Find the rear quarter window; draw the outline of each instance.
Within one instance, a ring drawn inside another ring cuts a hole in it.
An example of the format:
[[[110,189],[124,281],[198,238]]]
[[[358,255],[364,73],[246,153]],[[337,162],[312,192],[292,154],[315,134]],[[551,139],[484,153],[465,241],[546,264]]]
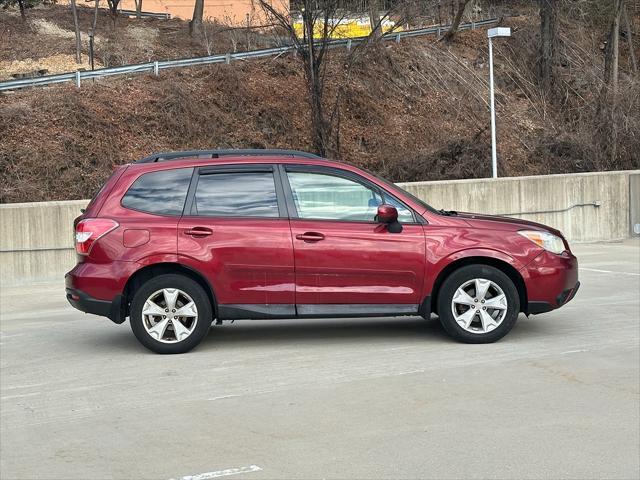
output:
[[[181,215],[183,210],[186,197],[193,171],[193,168],[181,168],[147,173],[142,175],[133,183],[124,196],[121,203],[123,207],[149,213],[165,215]]]

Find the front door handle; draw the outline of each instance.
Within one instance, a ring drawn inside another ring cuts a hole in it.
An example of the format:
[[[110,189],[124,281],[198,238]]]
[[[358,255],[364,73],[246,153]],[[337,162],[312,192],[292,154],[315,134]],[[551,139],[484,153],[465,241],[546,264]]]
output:
[[[210,228],[204,227],[193,227],[193,228],[185,230],[184,234],[192,236],[196,238],[200,238],[208,236],[213,234],[213,232]]]
[[[304,234],[300,234],[296,235],[296,239],[305,241],[306,242],[316,242],[324,239],[325,237],[322,233],[314,232],[305,232]]]

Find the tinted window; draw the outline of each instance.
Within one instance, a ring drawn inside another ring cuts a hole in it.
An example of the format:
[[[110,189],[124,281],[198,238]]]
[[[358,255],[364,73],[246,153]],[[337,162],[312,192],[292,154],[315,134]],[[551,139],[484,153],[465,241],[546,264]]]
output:
[[[220,173],[200,175],[196,191],[194,207],[196,215],[211,216],[242,216],[265,217],[278,217],[279,215],[275,185],[272,172],[248,172],[246,173]]]
[[[128,208],[152,213],[170,215],[181,215],[193,170],[192,168],[183,168],[147,173],[138,178],[129,189],[123,198],[122,205]]]

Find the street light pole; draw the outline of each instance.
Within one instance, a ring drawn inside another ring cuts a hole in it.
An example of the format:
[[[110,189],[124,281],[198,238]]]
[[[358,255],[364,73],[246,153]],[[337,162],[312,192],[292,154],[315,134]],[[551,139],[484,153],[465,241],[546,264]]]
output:
[[[510,28],[498,27],[487,30],[487,34],[489,41],[489,58],[490,88],[490,100],[491,122],[492,152],[492,178],[498,178],[497,167],[496,129],[495,109],[494,88],[493,50],[492,43],[493,37],[508,37],[512,34]]]
[[[493,59],[492,37],[489,37],[489,62],[490,84],[490,102],[491,124],[492,157],[492,177],[497,179],[497,160],[496,137],[495,105],[494,94],[494,82]]]

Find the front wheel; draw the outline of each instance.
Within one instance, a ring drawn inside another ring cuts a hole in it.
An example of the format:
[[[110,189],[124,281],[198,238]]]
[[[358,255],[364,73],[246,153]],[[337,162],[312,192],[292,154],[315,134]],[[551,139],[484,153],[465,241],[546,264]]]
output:
[[[444,282],[438,295],[438,311],[441,323],[446,331],[457,340],[467,343],[490,343],[498,340],[508,333],[514,326],[520,310],[519,294],[512,280],[503,272],[493,267],[484,265],[469,265],[453,272]]]
[[[176,274],[168,274],[155,277],[143,284],[136,292],[131,303],[130,316],[130,325],[135,336],[145,347],[157,353],[165,354],[184,353],[190,350],[200,343],[208,332],[212,319],[212,308],[207,294],[197,282],[185,276]]]

